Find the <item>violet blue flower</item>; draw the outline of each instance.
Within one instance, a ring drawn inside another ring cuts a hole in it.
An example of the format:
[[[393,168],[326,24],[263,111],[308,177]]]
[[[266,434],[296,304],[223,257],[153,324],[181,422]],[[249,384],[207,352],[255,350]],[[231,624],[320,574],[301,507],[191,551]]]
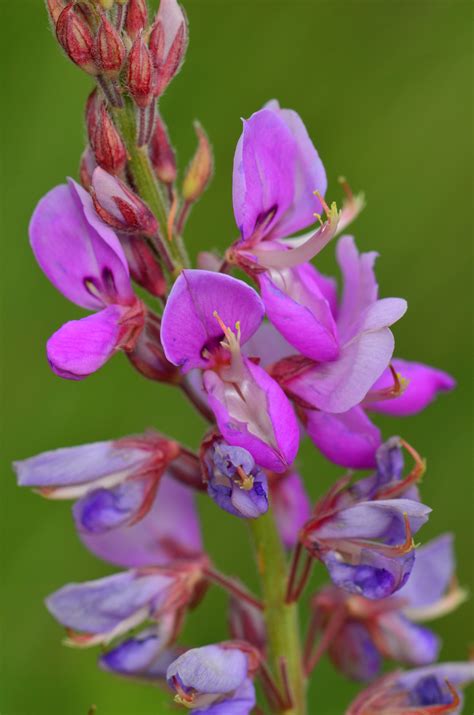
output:
[[[264,307],[257,293],[245,283],[226,275],[200,270],[183,270],[170,292],[162,320],[161,335],[166,358],[186,372],[194,368],[204,369],[203,382],[209,406],[215,414],[220,433],[228,444],[246,449],[260,466],[278,472],[285,471],[295,458],[299,441],[299,429],[292,407],[278,384],[256,363],[242,355],[241,346],[255,333],[263,318]]]
[[[250,453],[244,448],[230,446],[218,436],[213,436],[205,440],[201,448],[201,456],[203,468],[203,474],[207,484],[209,496],[223,509],[235,516],[247,518],[257,518],[268,511],[268,487],[266,474],[256,465]]]
[[[48,610],[67,630],[69,644],[81,647],[87,647],[99,644],[106,644],[148,620],[157,620],[170,614],[177,613],[191,603],[202,582],[202,571],[204,560],[186,564],[178,564],[167,567],[151,567],[140,570],[134,569],[96,580],[77,584],[73,583],[65,586],[48,597],[46,603]]]
[[[19,485],[33,487],[42,495],[51,499],[77,499],[74,509],[74,514],[79,530],[92,534],[100,534],[119,527],[135,523],[145,516],[153,502],[159,482],[168,464],[179,455],[179,444],[153,432],[142,435],[127,437],[113,441],[106,441],[54,450],[14,463]]]
[[[371,680],[380,673],[383,657],[408,665],[415,666],[427,665],[437,659],[440,643],[436,635],[428,629],[417,624],[416,621],[426,621],[452,611],[465,599],[465,593],[453,584],[455,566],[451,535],[446,534],[418,549],[412,571],[406,584],[392,597],[378,601],[369,600],[361,596],[349,594],[332,586],[322,589],[313,600],[313,607],[318,617],[320,627],[323,632],[337,620],[338,627],[329,644],[328,653],[335,666],[348,677],[358,680]]]
[[[242,650],[238,643],[229,642],[217,645],[210,645],[189,650],[175,660],[169,667],[167,673],[168,685],[176,692],[175,701],[199,713],[210,715],[248,715],[256,703],[254,687],[249,677],[252,673],[249,650]]]
[[[88,193],[73,181],[69,179],[68,184],[55,187],[39,202],[32,217],[29,230],[32,249],[42,270],[57,289],[67,298],[81,307],[97,312],[93,315],[67,323],[50,338],[47,344],[48,359],[54,372],[64,378],[79,380],[96,371],[119,349],[127,351],[133,349],[144,324],[145,307],[132,290],[126,257],[115,233],[99,219],[94,210],[92,200]]]
[[[401,461],[397,452],[400,448],[392,439],[378,452],[379,468],[375,474],[350,486],[350,477],[343,477],[319,502],[310,521],[303,527],[301,540],[310,553],[325,563],[334,584],[343,589],[370,599],[385,598],[399,590],[406,582],[412,569],[415,556],[412,535],[416,533],[427,520],[430,509],[418,501],[418,496],[408,479],[406,491],[400,472]],[[382,498],[387,494],[396,494],[397,498]]]
[[[346,715],[385,715],[390,712],[411,715],[430,715],[431,713],[457,715],[461,715],[463,702],[462,689],[474,680],[474,662],[453,662],[433,665],[404,672],[400,671],[389,674],[381,678],[360,694],[346,711]]]

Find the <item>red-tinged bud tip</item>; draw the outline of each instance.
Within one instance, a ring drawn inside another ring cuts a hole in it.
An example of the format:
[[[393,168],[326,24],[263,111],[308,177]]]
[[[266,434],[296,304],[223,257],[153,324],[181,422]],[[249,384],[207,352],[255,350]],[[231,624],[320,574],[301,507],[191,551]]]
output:
[[[66,0],[46,0],[46,5],[51,21],[55,27],[61,13],[66,5]]]
[[[129,0],[125,22],[125,28],[126,32],[133,41],[139,33],[147,27],[148,19],[148,12],[146,0]]]
[[[159,115],[156,121],[154,130],[149,145],[149,153],[151,162],[158,180],[166,184],[171,184],[176,180],[177,172],[176,159],[174,151],[171,145],[166,126]]]
[[[135,40],[129,55],[128,62],[127,84],[130,94],[139,108],[145,108],[150,104],[153,99],[154,89],[154,72],[151,54],[140,32],[137,36]]]
[[[94,49],[94,54],[95,60],[102,74],[110,78],[117,77],[123,65],[125,59],[126,53],[125,47],[119,33],[106,16],[103,16],[100,23],[95,42]]]
[[[96,211],[102,219],[112,227],[125,232],[134,233],[142,233],[149,237],[156,234],[158,228],[156,219],[146,204],[128,188],[126,184],[98,166],[93,173],[91,193]]]
[[[155,95],[160,96],[179,70],[184,60],[188,42],[188,30],[186,17],[177,0],[161,0],[160,7],[150,34],[149,45],[157,75]]]
[[[154,381],[177,384],[180,380],[180,376],[179,369],[168,361],[164,354],[160,338],[160,322],[158,317],[149,311],[147,311],[144,328],[133,350],[126,355],[137,371],[145,377]],[[131,242],[137,240],[132,238]]]
[[[183,185],[182,193],[185,201],[189,203],[195,202],[203,193],[206,189],[212,176],[213,168],[213,160],[212,149],[208,138],[204,130],[198,122],[195,122],[194,126],[198,139],[198,146],[195,154],[187,170]]]
[[[83,16],[75,13],[75,2],[70,2],[63,9],[58,18],[56,25],[56,34],[58,41],[69,58],[82,69],[88,73],[94,75],[98,74],[98,69],[95,63],[93,51],[94,41],[91,31]]]
[[[125,167],[127,159],[127,154],[126,149],[121,137],[108,113],[104,102],[101,101],[98,114],[96,118],[92,118],[90,124],[93,124],[93,132],[90,136],[90,140],[97,164],[111,174],[117,174]]]
[[[83,153],[81,157],[79,171],[80,181],[83,186],[88,192],[90,188],[92,183],[92,175],[97,165],[94,154],[90,146],[87,146]]]

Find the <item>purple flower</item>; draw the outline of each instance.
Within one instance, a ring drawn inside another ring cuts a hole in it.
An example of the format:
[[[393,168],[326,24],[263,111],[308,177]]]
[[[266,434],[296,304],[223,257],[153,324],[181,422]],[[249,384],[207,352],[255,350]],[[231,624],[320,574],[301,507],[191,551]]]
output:
[[[40,494],[50,499],[78,499],[73,509],[76,523],[80,531],[91,534],[101,534],[124,525],[131,525],[143,518],[152,505],[160,479],[169,463],[179,455],[179,444],[150,431],[143,435],[54,450],[14,463],[19,485],[35,487]]]
[[[298,540],[300,530],[310,517],[311,513],[311,502],[306,492],[302,478],[295,470],[291,469],[286,473],[282,475],[270,474],[270,482],[271,504],[281,538],[286,548],[293,548]]]
[[[426,521],[431,510],[419,502],[408,478],[406,490],[399,471],[403,463],[399,456],[400,448],[395,438],[382,447],[378,454],[378,469],[375,474],[350,486],[350,476],[342,478],[319,502],[314,512],[314,517],[303,527],[301,541],[312,555],[324,562],[335,585],[350,592],[372,599],[384,598],[399,590],[406,582],[412,569],[415,555],[412,534],[416,533]],[[383,498],[389,495],[399,498]]]
[[[385,715],[392,712],[406,713],[408,715],[429,715],[430,713],[460,715],[463,701],[461,689],[474,680],[474,663],[453,662],[434,665],[409,671],[391,673],[381,678],[359,695],[348,709],[345,715]]]
[[[37,205],[30,224],[30,238],[32,249],[42,270],[57,289],[67,298],[81,307],[97,312],[93,315],[67,323],[50,338],[47,344],[47,355],[52,368],[61,377],[78,380],[98,370],[119,349],[128,351],[133,348],[143,327],[145,308],[132,291],[126,258],[115,233],[96,216],[90,195],[70,179],[68,184],[55,187]]]
[[[224,510],[238,517],[251,518],[256,518],[267,512],[268,506],[268,491],[267,478],[263,471],[258,467],[250,453],[241,447],[234,447],[229,445],[218,436],[212,435],[204,441],[201,450],[201,456],[203,468],[203,474],[207,484],[209,496]]]
[[[240,347],[255,333],[263,318],[264,308],[258,294],[246,284],[229,276],[201,270],[184,270],[176,281],[168,298],[162,321],[161,336],[166,358],[186,372],[194,368],[204,369],[203,384],[209,405],[215,415],[220,432],[228,444],[246,449],[260,466],[278,472],[284,471],[293,461],[297,452],[299,440],[298,424],[291,406],[282,390],[263,368],[243,355]]]
[[[140,570],[134,569],[93,581],[78,584],[72,583],[61,588],[46,599],[46,604],[49,611],[67,630],[69,643],[81,647],[87,647],[99,644],[106,644],[148,620],[157,620],[171,614],[177,614],[191,603],[202,584],[203,560],[187,564],[178,564],[167,567],[152,567]]]
[[[314,611],[318,616],[320,628],[326,630],[337,618],[338,622],[337,632],[330,640],[328,651],[332,661],[346,676],[358,680],[370,680],[380,673],[383,657],[408,665],[417,666],[429,664],[436,660],[440,646],[439,639],[428,629],[417,624],[416,621],[425,621],[446,613],[457,607],[465,597],[465,592],[453,585],[454,569],[454,558],[451,535],[446,534],[418,549],[412,571],[406,584],[393,597],[375,602],[360,596],[348,594],[334,587],[328,587],[319,592],[313,600]]]
[[[175,660],[169,667],[167,673],[168,684],[176,692],[175,701],[199,713],[206,713],[210,715],[248,715],[256,703],[254,686],[249,678],[256,668],[254,651],[249,646],[242,650],[243,645],[236,642],[229,642],[216,645],[210,645],[189,650]]]

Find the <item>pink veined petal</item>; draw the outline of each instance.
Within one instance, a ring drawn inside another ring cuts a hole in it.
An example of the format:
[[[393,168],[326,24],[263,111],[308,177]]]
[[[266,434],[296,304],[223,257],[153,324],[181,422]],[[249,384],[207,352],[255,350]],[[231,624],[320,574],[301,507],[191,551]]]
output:
[[[38,204],[31,219],[29,231],[31,245],[36,258],[43,271],[56,288],[67,298],[82,307],[96,310],[111,302],[130,304],[135,300],[131,287],[126,260],[119,242],[113,231],[99,220],[94,212],[90,196],[79,186],[70,180],[69,185],[60,185],[51,190]]]
[[[294,195],[292,204],[278,222],[272,232],[272,238],[287,237],[305,228],[314,223],[314,213],[322,214],[321,202],[314,195],[315,189],[324,197],[327,186],[327,180],[324,167],[317,151],[314,146],[300,117],[295,111],[281,108],[276,100],[271,100],[265,108],[271,110],[284,121],[296,141],[297,153],[296,157],[294,183]]]
[[[437,397],[438,393],[453,390],[456,384],[455,380],[447,373],[424,364],[397,359],[393,359],[392,364],[397,373],[409,382],[405,390],[400,396],[390,400],[368,403],[367,408],[373,411],[398,416],[406,416],[418,413],[426,407]],[[371,389],[378,390],[390,387],[393,383],[393,378],[388,368]]]
[[[193,492],[166,474],[162,478],[152,507],[146,516],[139,522],[131,526],[124,526],[102,534],[94,534],[78,530],[79,538],[91,552],[100,558],[113,564],[124,567],[164,566],[179,558],[191,558],[201,555],[203,547],[199,523]],[[180,528],[176,529],[176,523],[180,523]]]
[[[180,4],[175,0],[160,0],[160,6],[156,17],[156,21],[160,21],[163,27],[164,41],[164,47],[163,54],[166,58],[172,45],[176,37],[178,31],[183,23],[186,24],[186,19]]]
[[[270,270],[259,275],[260,290],[268,318],[289,343],[293,345],[301,354],[316,361],[324,362],[334,360],[339,355],[339,346],[336,326],[329,304],[323,295],[310,263],[292,269]]]
[[[276,472],[283,472],[289,467],[296,457],[299,441],[299,427],[292,406],[283,391],[264,369],[244,358],[245,367],[248,371],[245,385],[239,384],[240,394],[243,394],[248,402],[243,403],[221,377],[214,372],[208,371],[204,374],[204,383],[208,396],[209,405],[215,414],[219,428],[224,438],[229,444],[247,449],[251,454],[258,465]],[[235,414],[237,400],[239,415]]]
[[[52,335],[47,344],[47,352],[48,360],[54,372],[61,377],[68,379],[79,380],[84,378],[100,369],[120,347],[120,343],[123,333],[120,322],[126,312],[121,306],[111,305],[97,313],[75,321],[68,322]]]
[[[328,460],[345,468],[360,469],[366,469],[375,468],[376,464],[375,454],[382,441],[380,431],[369,419],[362,408],[357,406],[344,413],[333,414],[316,410],[306,410],[306,428],[309,436],[316,446]]]
[[[374,271],[374,264],[378,254],[373,252],[359,254],[352,236],[343,236],[337,243],[337,258],[343,277],[343,293],[338,316],[338,326],[342,340],[347,341],[355,335],[361,314],[377,300],[378,294],[378,286]]]
[[[261,109],[244,122],[243,131],[236,148],[233,173],[233,203],[235,218],[243,239],[247,241],[261,226],[263,235],[268,235],[291,205],[294,199],[295,183],[295,168],[297,152],[296,142],[291,132],[281,117],[269,109]]]
[[[168,298],[161,325],[161,338],[166,357],[172,363],[181,367],[185,373],[194,367],[206,368],[209,362],[203,355],[203,351],[216,348],[224,337],[221,326],[214,315],[216,311],[223,322],[233,330],[239,321],[242,345],[256,332],[264,316],[264,306],[256,291],[242,281],[227,275],[209,271],[188,269],[183,271],[175,283]]]

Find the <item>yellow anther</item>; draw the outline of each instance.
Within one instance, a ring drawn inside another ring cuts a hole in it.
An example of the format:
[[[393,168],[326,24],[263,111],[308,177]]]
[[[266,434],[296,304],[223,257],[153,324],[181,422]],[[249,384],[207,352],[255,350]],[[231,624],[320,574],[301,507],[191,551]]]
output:
[[[242,467],[238,466],[236,470],[238,475],[240,479],[239,486],[242,490],[246,491],[250,491],[253,487],[254,481],[254,477],[246,473]]]

